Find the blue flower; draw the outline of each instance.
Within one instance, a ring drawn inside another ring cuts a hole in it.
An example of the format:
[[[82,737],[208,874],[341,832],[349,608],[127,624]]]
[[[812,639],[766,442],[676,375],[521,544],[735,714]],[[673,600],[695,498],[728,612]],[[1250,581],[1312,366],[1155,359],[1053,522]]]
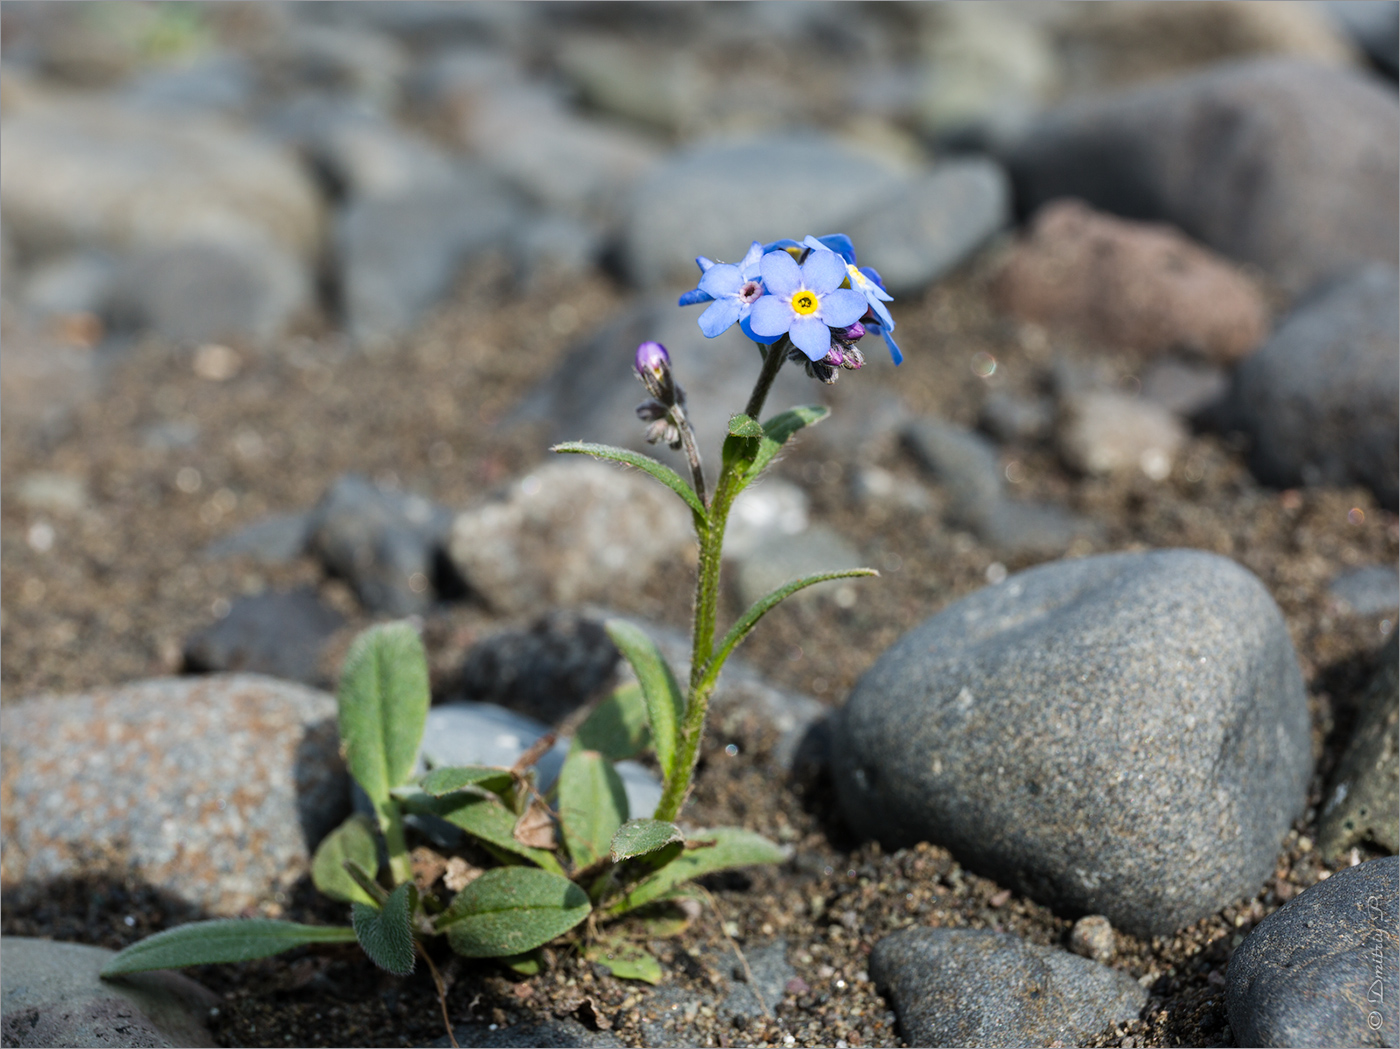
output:
[[[720,263],[712,266],[704,272],[697,289],[714,301],[698,319],[699,326],[706,337],[714,338],[748,316],[752,306],[764,293],[764,284],[760,277],[760,263],[763,253],[762,245],[755,240],[739,265]]]
[[[851,289],[864,296],[870,309],[883,328],[891,329],[896,325],[885,303],[894,300],[885,290],[877,272],[869,267],[858,268],[855,264],[856,258],[854,248],[849,238],[844,235],[832,235],[822,238],[807,237],[804,241],[805,246],[816,251],[831,251],[842,257]]]
[[[683,294],[678,302],[678,306],[686,306],[711,301],[713,297],[698,287]],[[695,260],[703,275],[716,265],[715,261],[703,256],[698,256]]]
[[[750,328],[759,337],[786,335],[813,362],[826,357],[831,347],[831,328],[843,329],[861,318],[868,308],[865,298],[856,291],[839,287],[847,277],[844,261],[831,250],[814,251],[800,267],[786,250],[777,250],[761,255],[760,272],[768,293],[752,303],[749,319]]]

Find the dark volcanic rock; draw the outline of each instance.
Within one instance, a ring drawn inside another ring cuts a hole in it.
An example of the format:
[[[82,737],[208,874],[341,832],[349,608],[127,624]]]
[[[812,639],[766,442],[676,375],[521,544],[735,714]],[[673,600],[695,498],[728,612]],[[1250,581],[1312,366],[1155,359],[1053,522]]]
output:
[[[1388,645],[1380,667],[1359,700],[1359,714],[1349,744],[1339,760],[1319,820],[1318,843],[1324,857],[1333,862],[1357,844],[1368,843],[1393,852],[1400,850],[1400,755],[1397,727],[1400,722],[1400,686],[1397,677],[1397,648],[1393,642]]]
[[[1400,424],[1400,279],[1393,266],[1372,264],[1316,294],[1294,311],[1262,348],[1239,365],[1224,413],[1226,425],[1244,430],[1252,436],[1251,469],[1266,483],[1286,487],[1301,484],[1343,485],[1356,482],[1370,487],[1383,505],[1395,509],[1400,458],[1395,437]]]
[[[1252,891],[1271,870],[1280,840],[1301,808],[1312,765],[1306,693],[1282,616],[1262,583],[1231,560],[1196,551],[1170,550],[1103,556],[1043,565],[969,596],[905,634],[858,682],[831,735],[837,789],[848,824],[893,846],[925,840],[948,847],[965,864],[1068,914],[1102,913],[1117,927],[1143,936],[1173,931]]]
[[[875,945],[870,958],[870,976],[894,1004],[905,1041],[914,1046],[1012,1046],[1080,1043],[1115,1023],[1137,1018],[1148,993],[1127,975],[1064,951],[1026,943],[1013,935],[986,930],[911,927],[889,935]]]
[[[1226,1006],[1237,1043],[1242,1046],[1397,1046],[1400,1023],[1400,983],[1397,890],[1400,886],[1400,861],[1390,856],[1343,870],[1310,888],[1260,923],[1231,959],[1227,973]]]
[[[1400,173],[1400,115],[1393,88],[1361,73],[1290,59],[1267,59],[1222,65],[1190,76],[1070,104],[1045,116],[1014,150],[1009,162],[1020,208],[1029,211],[1056,197],[1077,196],[1099,208],[1128,217],[1171,221],[1191,236],[1232,257],[1257,264],[1288,287],[1299,291],[1328,275],[1375,259],[1396,264],[1400,206],[1395,189]]]
[[[326,684],[318,667],[322,645],[346,622],[338,612],[321,603],[314,591],[305,589],[288,592],[276,592],[235,599],[225,617],[190,636],[184,648],[185,669],[195,673],[218,672],[254,672],[315,685]]]

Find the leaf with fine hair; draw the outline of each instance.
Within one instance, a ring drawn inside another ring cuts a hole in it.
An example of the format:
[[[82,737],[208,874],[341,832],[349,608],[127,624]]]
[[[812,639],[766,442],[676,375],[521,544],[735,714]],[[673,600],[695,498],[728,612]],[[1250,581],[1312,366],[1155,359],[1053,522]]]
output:
[[[514,776],[509,768],[489,766],[439,767],[422,777],[419,783],[422,792],[438,797],[470,787],[500,795],[511,789],[514,783]]]
[[[613,836],[610,846],[610,855],[613,862],[619,863],[625,860],[654,854],[672,845],[684,843],[684,836],[679,827],[674,823],[652,819],[635,819],[622,824]]]
[[[578,729],[574,737],[573,746],[583,749],[596,750],[612,761],[626,760],[641,752],[651,741],[647,710],[641,687],[637,683],[629,682],[618,688],[598,705]]]
[[[314,926],[272,919],[229,919],[189,923],[156,934],[126,948],[109,961],[100,972],[103,977],[196,965],[245,961],[268,957],[306,944],[355,942],[356,937],[352,927]]]
[[[585,949],[584,956],[590,961],[601,965],[619,979],[636,979],[656,986],[662,981],[663,973],[660,963],[652,953],[640,945],[628,942],[620,937],[614,937],[595,943]]]
[[[749,865],[781,862],[788,856],[784,849],[759,835],[739,828],[727,827],[700,832],[687,842],[687,849],[669,863],[635,885],[618,901],[607,907],[606,914],[610,917],[621,915],[660,898],[682,883],[715,871]]]
[[[388,804],[390,790],[406,782],[413,773],[430,699],[426,657],[420,637],[409,623],[398,622],[373,627],[358,636],[346,657],[339,688],[339,730],[352,776],[379,809]]]
[[[762,424],[763,435],[759,442],[758,451],[749,469],[750,479],[755,478],[763,472],[790,438],[803,428],[818,423],[830,414],[830,409],[820,405],[807,405],[792,408],[780,413]]]
[[[654,747],[665,778],[671,777],[680,741],[680,731],[685,712],[685,699],[671,670],[655,642],[643,630],[624,620],[612,619],[605,622],[605,630],[636,673],[645,700]]]
[[[365,952],[376,965],[396,975],[404,976],[412,973],[415,963],[415,953],[412,923],[418,900],[417,888],[413,882],[404,882],[392,892],[381,908],[359,903],[352,905],[352,922],[356,938]]]
[[[749,438],[761,438],[764,434],[764,428],[752,417],[742,413],[731,416],[728,425],[728,434],[735,436]]]
[[[716,681],[726,661],[735,649],[750,633],[765,614],[792,594],[818,583],[843,578],[878,576],[878,571],[870,568],[858,568],[816,574],[795,580],[776,589],[753,604],[734,624],[721,641],[705,668],[698,689],[704,690]]]
[[[614,834],[628,817],[628,802],[623,782],[610,761],[596,751],[576,749],[568,755],[559,774],[558,799],[559,818],[568,852],[575,868],[586,868],[607,855]]]
[[[465,790],[435,798],[422,792],[401,797],[406,811],[420,814],[439,816],[499,852],[523,859],[554,872],[562,873],[562,868],[550,851],[525,845],[514,836],[519,817],[493,795]]]
[[[557,453],[583,454],[632,466],[645,472],[671,489],[685,501],[696,517],[697,529],[708,520],[706,508],[694,490],[672,469],[654,458],[614,446],[578,441],[570,441],[553,446],[550,450]]]
[[[377,870],[379,861],[378,846],[373,823],[366,815],[357,813],[352,815],[322,840],[313,857],[311,874],[314,885],[322,894],[338,901],[350,903],[377,904],[377,902],[346,870],[344,861],[352,861],[371,874]]]
[[[552,940],[584,920],[592,909],[583,888],[558,874],[525,867],[504,867],[488,870],[458,893],[446,911],[436,918],[435,928],[446,933],[453,951],[467,957],[500,957],[522,954]]]

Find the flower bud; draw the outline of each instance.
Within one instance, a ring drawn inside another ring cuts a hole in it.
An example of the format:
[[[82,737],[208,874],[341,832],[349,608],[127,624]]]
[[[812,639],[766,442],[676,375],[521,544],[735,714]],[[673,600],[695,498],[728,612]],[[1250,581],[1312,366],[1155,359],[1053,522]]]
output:
[[[839,338],[848,343],[853,342],[863,337],[867,333],[865,327],[860,321],[856,321],[844,329],[839,334]]]
[[[638,346],[634,360],[634,369],[640,380],[651,395],[663,404],[668,406],[676,403],[676,390],[671,370],[669,356],[664,346],[656,341],[645,341]]]

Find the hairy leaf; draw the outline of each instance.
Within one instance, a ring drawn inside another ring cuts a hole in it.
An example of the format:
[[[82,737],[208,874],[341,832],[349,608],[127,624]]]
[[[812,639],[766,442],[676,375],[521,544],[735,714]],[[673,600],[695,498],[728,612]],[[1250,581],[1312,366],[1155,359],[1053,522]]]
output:
[[[750,477],[755,478],[764,471],[788,440],[801,429],[819,422],[830,414],[830,409],[820,405],[808,405],[791,408],[767,420],[762,427],[763,435],[749,470]]]
[[[372,627],[356,638],[345,661],[339,688],[339,728],[351,774],[378,808],[388,804],[390,790],[407,781],[413,772],[429,706],[429,689],[426,657],[418,634],[406,621]]]
[[[463,791],[436,798],[422,793],[402,799],[407,811],[439,816],[497,850],[529,861],[550,871],[563,873],[559,863],[548,850],[527,846],[514,838],[518,817],[494,796],[468,791]]]
[[[707,520],[707,511],[696,492],[672,469],[654,458],[614,446],[586,442],[572,441],[553,446],[550,450],[559,453],[577,453],[626,464],[642,470],[674,491],[685,501],[697,518],[697,524]]]
[[[353,942],[356,938],[352,927],[315,926],[270,919],[231,919],[190,923],[160,932],[128,947],[111,959],[101,971],[103,977],[154,970],[205,964],[236,962],[268,957],[306,944]]]
[[[417,906],[418,895],[415,883],[407,882],[398,886],[389,896],[381,909],[358,902],[352,906],[352,922],[355,935],[364,951],[377,966],[397,975],[408,975],[414,970],[415,954],[412,928],[413,916]]]
[[[647,711],[641,687],[635,683],[630,682],[621,686],[599,704],[579,728],[574,738],[574,747],[598,751],[612,761],[626,760],[641,752],[651,742]]]
[[[782,862],[786,857],[785,851],[762,836],[739,828],[717,828],[702,832],[688,842],[686,850],[674,860],[640,882],[606,910],[612,916],[622,914],[657,899],[682,883],[714,871],[747,865]]]
[[[442,796],[469,787],[475,787],[498,794],[510,789],[514,781],[511,770],[503,767],[482,766],[438,767],[421,778],[419,786],[425,793],[435,796]]]
[[[624,620],[612,619],[605,623],[606,631],[636,673],[645,701],[654,747],[665,778],[670,779],[679,746],[679,736],[685,709],[685,700],[678,683],[656,644],[643,630]]]
[[[517,955],[543,945],[581,922],[592,911],[587,896],[577,884],[559,875],[527,867],[502,867],[487,871],[460,891],[445,912],[436,919],[436,929],[446,932],[452,949],[465,957],[497,957]]]
[[[610,849],[611,858],[615,862],[654,854],[672,845],[684,843],[684,835],[675,823],[651,819],[635,819],[627,822],[618,828],[612,839]]]
[[[313,857],[311,875],[316,888],[324,895],[341,902],[371,904],[376,904],[374,898],[361,887],[345,868],[345,861],[350,860],[372,875],[378,868],[379,857],[378,846],[373,823],[368,816],[356,813],[352,815],[322,840]]]
[[[558,792],[559,817],[566,846],[576,868],[585,868],[607,855],[614,834],[627,818],[628,804],[624,784],[609,760],[594,750],[575,749],[570,752],[560,772]]]
[[[750,438],[760,438],[764,436],[764,428],[752,417],[746,414],[740,413],[731,416],[728,425],[728,433],[735,436]]]
[[[660,963],[654,955],[643,947],[618,938],[613,938],[590,945],[583,953],[586,958],[603,966],[619,979],[636,979],[656,986],[662,981],[663,975]]]

